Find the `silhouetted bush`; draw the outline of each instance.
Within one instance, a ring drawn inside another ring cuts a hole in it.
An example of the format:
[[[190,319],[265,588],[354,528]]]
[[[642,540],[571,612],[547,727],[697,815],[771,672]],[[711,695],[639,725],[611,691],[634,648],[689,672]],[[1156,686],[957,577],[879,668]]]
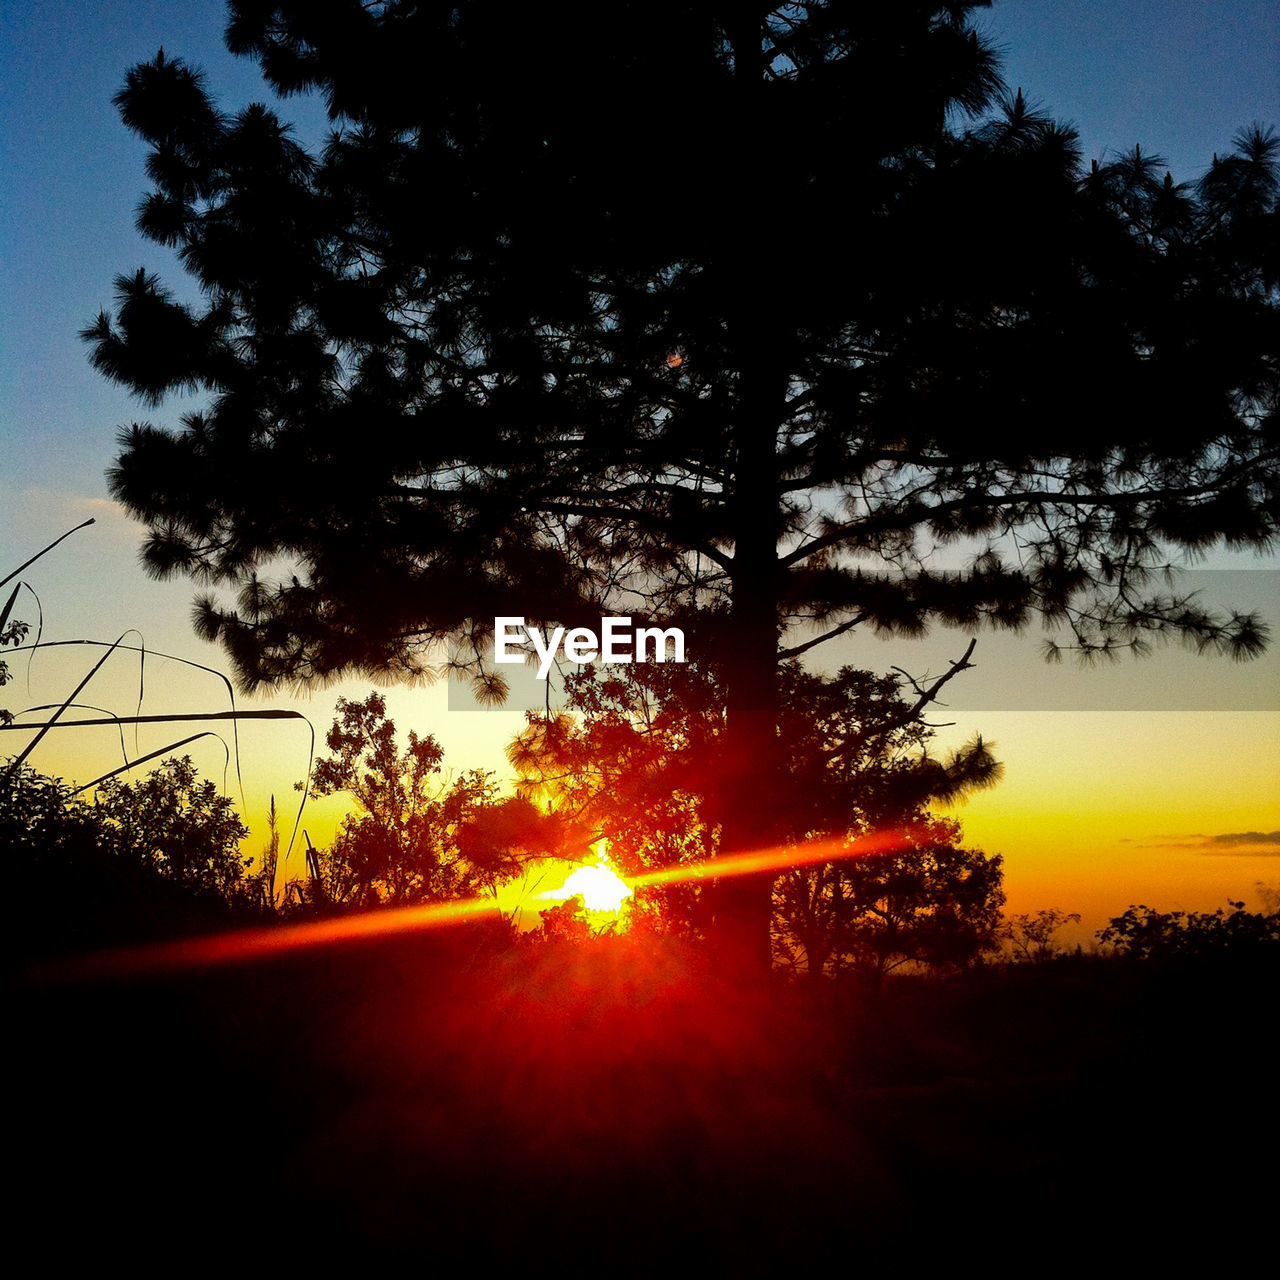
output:
[[[0,780],[0,852],[4,856],[13,911],[6,938],[12,958],[29,958],[60,951],[168,936],[210,928],[247,915],[255,880],[237,846],[247,830],[211,782],[199,782],[189,758],[170,761],[137,784],[105,783],[96,803],[75,798],[69,785],[25,766],[6,770]]]
[[[1220,908],[1214,912],[1159,912],[1145,905],[1131,906],[1097,935],[1100,942],[1122,955],[1155,960],[1175,958],[1242,957],[1267,954],[1280,956],[1280,912],[1268,914],[1246,912],[1242,901],[1228,901],[1229,911]]]

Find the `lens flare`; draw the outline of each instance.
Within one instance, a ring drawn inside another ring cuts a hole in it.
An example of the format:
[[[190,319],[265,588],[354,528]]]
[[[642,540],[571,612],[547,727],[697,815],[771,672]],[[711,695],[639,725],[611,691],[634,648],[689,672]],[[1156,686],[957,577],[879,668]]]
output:
[[[33,976],[50,982],[121,978],[246,961],[292,951],[456,925],[488,915],[500,915],[502,908],[497,898],[489,896],[452,902],[385,909],[304,924],[233,931],[207,937],[115,950],[42,966]],[[851,839],[843,838],[717,856],[700,862],[667,867],[623,879],[603,855],[597,863],[578,868],[559,890],[543,891],[537,898],[562,900],[581,895],[588,911],[617,912],[637,886],[706,881],[781,871],[802,866],[891,853],[911,845],[905,831],[885,831]]]

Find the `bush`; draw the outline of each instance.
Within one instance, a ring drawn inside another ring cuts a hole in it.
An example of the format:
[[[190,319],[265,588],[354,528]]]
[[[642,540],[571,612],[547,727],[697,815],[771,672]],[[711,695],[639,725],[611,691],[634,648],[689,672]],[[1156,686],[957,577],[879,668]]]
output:
[[[1097,934],[1099,941],[1121,955],[1160,960],[1169,958],[1246,956],[1267,954],[1280,955],[1280,911],[1269,914],[1245,912],[1243,902],[1229,901],[1227,910],[1220,908],[1213,913],[1177,911],[1162,913],[1144,905],[1132,906]]]
[[[13,907],[5,942],[10,960],[23,960],[55,952],[146,940],[219,927],[245,912],[256,886],[237,845],[246,832],[228,801],[208,782],[199,782],[189,759],[171,761],[137,784],[103,784],[97,803],[75,799],[68,784],[24,766],[0,774],[0,852],[4,855]]]

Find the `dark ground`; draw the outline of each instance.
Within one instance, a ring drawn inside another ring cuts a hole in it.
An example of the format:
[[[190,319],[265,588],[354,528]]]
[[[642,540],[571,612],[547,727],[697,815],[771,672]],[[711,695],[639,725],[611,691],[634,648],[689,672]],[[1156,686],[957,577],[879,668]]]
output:
[[[455,930],[450,936],[365,944],[201,973],[103,984],[11,984],[10,1251],[34,1243],[50,1265],[121,1260],[182,1273],[215,1261],[253,1268],[345,1261],[427,1267],[661,1274],[682,1263],[720,1274],[785,1274],[964,1258],[981,1270],[1117,1269],[1200,1237],[1230,1253],[1253,1238],[1273,1238],[1276,1200],[1276,972],[1229,965],[1154,968],[1094,957],[891,982],[882,995],[784,988],[751,1000],[702,975],[690,952],[624,937],[583,947],[527,946],[477,962],[478,935]]]

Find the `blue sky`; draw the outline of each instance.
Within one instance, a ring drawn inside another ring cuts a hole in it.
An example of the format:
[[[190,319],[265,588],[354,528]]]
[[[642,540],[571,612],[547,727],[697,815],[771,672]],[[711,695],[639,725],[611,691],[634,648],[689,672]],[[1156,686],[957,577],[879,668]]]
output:
[[[222,3],[88,2],[4,3],[0,60],[4,184],[0,196],[0,427],[4,480],[104,497],[103,471],[111,459],[115,427],[139,411],[90,369],[76,334],[111,299],[113,277],[145,265],[177,287],[182,278],[166,251],[142,240],[133,229],[133,211],[144,190],[144,148],[122,127],[111,104],[128,67],[164,49],[204,68],[211,86],[231,105],[266,96],[253,63],[230,56],[222,46]],[[1167,156],[1179,180],[1197,175],[1238,129],[1255,120],[1280,124],[1280,26],[1269,3],[1181,3],[1006,0],[980,19],[1003,52],[1007,81],[1079,129],[1086,158],[1137,143]],[[315,103],[294,99],[284,107],[288,118],[302,118],[304,137],[323,124]]]

